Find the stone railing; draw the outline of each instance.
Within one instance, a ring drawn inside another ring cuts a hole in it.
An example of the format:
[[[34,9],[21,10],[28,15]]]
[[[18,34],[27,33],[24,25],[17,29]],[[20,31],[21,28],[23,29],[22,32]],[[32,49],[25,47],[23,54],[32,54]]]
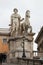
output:
[[[33,57],[34,57],[36,58],[32,58],[32,59],[28,57],[19,57],[19,54],[18,57],[13,57],[12,59],[8,59],[10,60],[10,63],[14,63],[16,65],[43,65],[43,61],[42,56],[43,56],[43,52],[33,51]],[[18,52],[18,53],[22,53],[20,52]],[[31,52],[26,52],[29,53]],[[16,52],[16,53],[17,53],[17,52]]]
[[[18,65],[43,65],[43,60],[38,59],[34,59],[22,58],[17,58],[18,60]]]
[[[43,51],[33,51],[33,57],[39,58],[43,58]]]

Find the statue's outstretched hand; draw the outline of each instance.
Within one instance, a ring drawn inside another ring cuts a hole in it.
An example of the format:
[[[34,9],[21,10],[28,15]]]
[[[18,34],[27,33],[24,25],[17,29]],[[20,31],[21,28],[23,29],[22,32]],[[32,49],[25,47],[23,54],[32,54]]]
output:
[[[23,18],[20,20],[23,21],[25,19]]]

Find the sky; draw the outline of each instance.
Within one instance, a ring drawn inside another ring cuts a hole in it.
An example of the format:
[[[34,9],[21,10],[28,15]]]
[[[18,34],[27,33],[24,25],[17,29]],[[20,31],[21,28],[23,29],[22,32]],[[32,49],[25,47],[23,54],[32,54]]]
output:
[[[36,33],[34,37],[35,39],[37,35],[43,25],[43,0],[0,0],[0,28],[9,28],[9,26],[8,26],[10,22],[10,18],[12,13],[13,13],[13,9],[16,8],[18,9],[18,12],[21,16],[23,19],[25,16],[25,14],[26,10],[30,10],[30,23],[33,29],[33,32]],[[34,48],[36,51],[37,46],[38,45],[34,44]]]

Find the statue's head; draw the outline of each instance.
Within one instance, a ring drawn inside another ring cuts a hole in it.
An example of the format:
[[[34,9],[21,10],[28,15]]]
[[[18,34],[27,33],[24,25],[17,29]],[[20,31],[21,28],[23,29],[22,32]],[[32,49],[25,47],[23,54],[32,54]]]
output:
[[[16,8],[15,7],[13,11],[16,13],[18,12],[18,9]]]
[[[26,17],[30,17],[30,11],[28,9],[26,12]]]

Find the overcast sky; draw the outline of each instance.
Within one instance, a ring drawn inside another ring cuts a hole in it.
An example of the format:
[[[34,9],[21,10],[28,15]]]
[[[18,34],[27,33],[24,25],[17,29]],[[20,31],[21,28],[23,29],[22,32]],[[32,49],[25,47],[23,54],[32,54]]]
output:
[[[22,16],[20,17],[25,17],[25,12],[26,10],[30,10],[30,17],[31,15],[30,22],[31,26],[32,24],[33,32],[35,32],[37,34],[42,26],[43,26],[43,0],[0,0],[0,28],[1,28],[5,27],[3,28],[7,27],[6,28],[10,26],[8,26],[10,22],[10,17],[13,12],[13,9],[16,8],[17,8],[19,12],[18,13]]]

